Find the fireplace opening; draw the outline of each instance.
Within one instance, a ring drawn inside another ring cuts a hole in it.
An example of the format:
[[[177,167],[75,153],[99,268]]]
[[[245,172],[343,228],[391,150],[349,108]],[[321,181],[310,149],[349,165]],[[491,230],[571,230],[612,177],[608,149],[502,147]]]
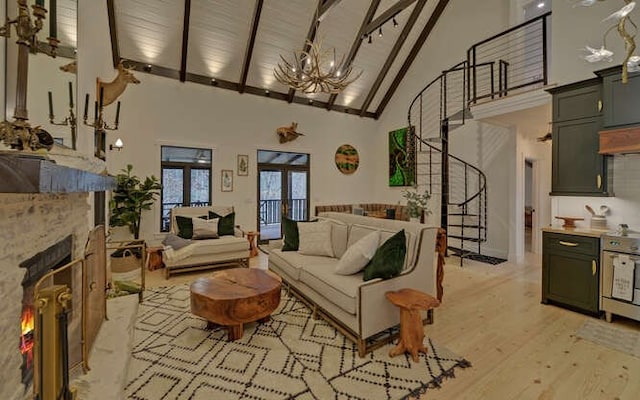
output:
[[[32,383],[33,379],[35,334],[35,320],[38,316],[35,307],[35,285],[44,275],[71,262],[72,256],[72,238],[70,234],[64,239],[20,264],[20,268],[26,268],[25,276],[22,282],[23,289],[22,304],[22,310],[20,320],[20,329],[19,348],[22,355],[22,362],[21,371],[22,381],[26,389]],[[73,280],[68,274],[62,273],[54,278],[53,284],[65,284],[72,289]]]

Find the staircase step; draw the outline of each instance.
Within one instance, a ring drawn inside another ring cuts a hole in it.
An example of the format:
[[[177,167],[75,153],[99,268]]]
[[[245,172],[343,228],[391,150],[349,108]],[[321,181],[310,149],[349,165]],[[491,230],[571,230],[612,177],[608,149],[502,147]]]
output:
[[[465,109],[460,110],[453,114],[448,117],[450,121],[455,120],[470,119],[474,118],[469,108],[465,108]]]
[[[463,216],[476,217],[480,216],[478,214],[462,213],[448,213],[449,216]]]
[[[458,239],[466,241],[478,243],[478,242],[482,242],[485,241],[480,238],[474,237],[469,237],[458,235],[447,235],[448,238],[454,239]]]
[[[449,124],[449,132],[451,132],[458,128],[466,124],[462,123],[458,123],[460,124]]]
[[[478,229],[486,229],[486,227],[476,224],[475,225],[471,224],[448,224],[449,227],[462,227]]]

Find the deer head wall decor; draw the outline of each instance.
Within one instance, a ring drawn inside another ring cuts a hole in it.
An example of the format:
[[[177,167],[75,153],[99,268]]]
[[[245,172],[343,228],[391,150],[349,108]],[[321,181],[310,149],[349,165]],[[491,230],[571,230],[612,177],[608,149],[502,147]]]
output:
[[[96,98],[101,98],[101,106],[104,107],[114,102],[124,91],[128,83],[138,84],[141,82],[133,75],[133,68],[125,68],[123,63],[121,60],[117,67],[118,75],[110,82],[103,82],[99,77],[97,78],[96,93]]]
[[[277,128],[276,133],[278,134],[280,143],[283,143],[295,140],[299,136],[304,136],[304,134],[296,131],[298,125],[295,121],[290,126],[282,127]]]

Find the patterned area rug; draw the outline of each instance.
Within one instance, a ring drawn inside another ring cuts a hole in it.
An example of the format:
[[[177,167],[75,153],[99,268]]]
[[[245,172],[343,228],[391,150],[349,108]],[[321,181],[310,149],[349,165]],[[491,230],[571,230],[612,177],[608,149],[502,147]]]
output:
[[[586,320],[577,332],[577,336],[596,343],[634,356],[640,358],[640,332],[624,327],[617,326],[613,324],[600,321]]]
[[[355,345],[322,320],[313,320],[309,309],[301,302],[283,292],[282,302],[268,323],[246,323],[243,338],[229,343],[224,329],[206,330],[206,321],[189,313],[189,288],[186,284],[146,291],[144,301],[140,306],[135,328],[135,340],[125,393],[129,399],[151,400],[170,399],[269,399],[402,399],[422,393],[430,388],[439,387],[444,378],[454,378],[454,367],[469,367],[470,363],[428,339],[429,356],[421,354],[419,363],[414,363],[406,356],[388,357],[391,343],[359,359]]]

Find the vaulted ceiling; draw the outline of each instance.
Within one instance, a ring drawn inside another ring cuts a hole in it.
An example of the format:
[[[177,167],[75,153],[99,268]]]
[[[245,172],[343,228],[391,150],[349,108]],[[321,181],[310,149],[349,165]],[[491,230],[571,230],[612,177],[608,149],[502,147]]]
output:
[[[107,0],[114,65],[121,59],[138,70],[167,77],[286,101],[374,118],[379,117],[450,0],[156,0]],[[335,48],[338,55],[344,55],[346,64],[352,64],[355,71],[362,71],[362,75],[339,94],[306,94],[294,91],[276,80],[273,71],[283,56],[290,60],[295,52],[304,51],[306,39],[321,41],[323,48]],[[314,23],[319,13],[320,24]]]

